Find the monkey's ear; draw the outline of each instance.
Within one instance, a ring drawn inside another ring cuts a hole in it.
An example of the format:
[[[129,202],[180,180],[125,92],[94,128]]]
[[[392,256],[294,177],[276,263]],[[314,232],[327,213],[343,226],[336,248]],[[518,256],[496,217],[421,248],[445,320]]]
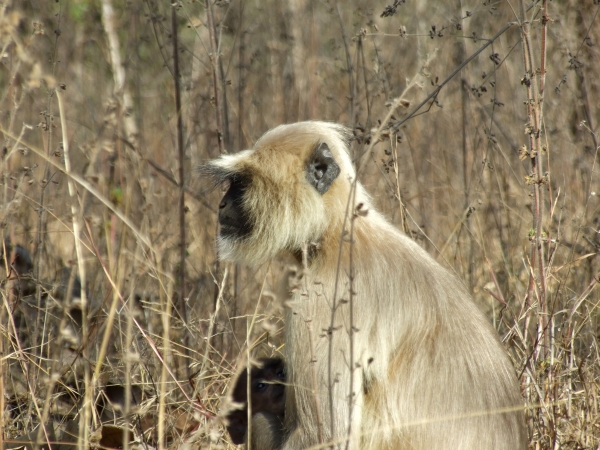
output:
[[[331,151],[326,143],[322,142],[315,147],[307,162],[306,169],[306,180],[322,195],[329,190],[334,181],[338,176],[340,172],[339,166],[335,160]]]

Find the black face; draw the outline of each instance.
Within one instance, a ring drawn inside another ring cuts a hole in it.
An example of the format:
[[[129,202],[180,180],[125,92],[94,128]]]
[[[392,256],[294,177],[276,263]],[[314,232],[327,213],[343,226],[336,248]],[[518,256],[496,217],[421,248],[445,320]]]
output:
[[[252,403],[253,413],[261,412],[274,414],[283,416],[285,409],[285,370],[283,360],[279,358],[269,358],[262,360],[263,368],[254,367],[251,374],[252,382]]]
[[[252,228],[249,217],[243,206],[244,194],[248,185],[248,181],[246,177],[239,175],[234,175],[229,178],[229,187],[219,206],[218,220],[221,227],[220,234],[225,237],[242,238],[250,234]]]
[[[284,384],[286,380],[283,360],[279,358],[269,358],[264,361],[264,365],[262,369],[255,368],[252,373],[253,383],[253,388],[254,392],[259,393],[270,387],[275,390],[273,392],[284,394],[285,390]]]

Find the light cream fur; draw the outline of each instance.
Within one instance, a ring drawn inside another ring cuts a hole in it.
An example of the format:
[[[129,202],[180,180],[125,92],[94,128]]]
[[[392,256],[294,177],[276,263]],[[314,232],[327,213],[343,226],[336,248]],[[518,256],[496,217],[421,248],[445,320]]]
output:
[[[251,179],[243,204],[256,226],[252,234],[242,241],[219,238],[219,254],[224,259],[255,265],[281,254],[299,255],[305,243],[313,247],[304,290],[296,292],[286,308],[285,348],[288,386],[285,417],[289,435],[285,437],[283,449],[302,449],[319,444],[318,409],[324,441],[341,442],[340,447],[355,449],[392,449],[515,450],[527,448],[519,387],[513,366],[487,318],[478,310],[460,280],[432,259],[424,250],[389,223],[372,205],[360,183],[346,219],[347,204],[355,174],[344,139],[348,131],[341,126],[322,122],[305,122],[280,126],[266,133],[252,149],[215,160],[208,166],[222,178],[240,172]],[[328,191],[322,196],[305,180],[305,164],[314,147],[322,142],[327,143],[342,171]],[[353,305],[353,357],[350,344],[350,299]],[[359,203],[367,214],[355,215],[353,232],[350,238],[351,219]],[[336,305],[333,332],[330,328],[334,300]],[[316,396],[312,391],[316,374]],[[311,362],[311,341],[315,360]],[[349,386],[353,369],[353,387]]]

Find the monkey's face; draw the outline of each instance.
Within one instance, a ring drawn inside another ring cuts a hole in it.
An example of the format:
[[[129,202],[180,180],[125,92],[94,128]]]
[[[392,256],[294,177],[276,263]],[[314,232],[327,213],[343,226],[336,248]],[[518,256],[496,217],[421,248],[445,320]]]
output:
[[[238,406],[230,410],[226,415],[227,423],[227,428],[233,443],[240,444],[244,442],[248,426],[248,397],[251,402],[251,415],[265,413],[277,416],[282,423],[285,415],[285,384],[286,379],[284,361],[280,358],[262,358],[251,368],[250,377],[250,395],[248,396],[247,383],[248,368],[244,369],[237,377],[231,393],[231,400]]]
[[[285,371],[282,359],[276,358],[271,358],[266,360],[263,368],[253,368],[251,374],[251,389],[252,413],[269,413],[283,416],[285,409]]]
[[[354,175],[345,144],[345,129],[336,125],[320,122],[305,122],[277,127],[265,134],[256,144],[253,150],[247,150],[234,155],[226,155],[211,162],[203,168],[203,172],[212,176],[216,182],[224,183],[226,191],[219,206],[220,235],[217,241],[220,259],[237,261],[249,264],[259,264],[283,252],[299,254],[305,244],[318,243],[333,223],[343,217],[345,192],[349,192],[349,179]]]

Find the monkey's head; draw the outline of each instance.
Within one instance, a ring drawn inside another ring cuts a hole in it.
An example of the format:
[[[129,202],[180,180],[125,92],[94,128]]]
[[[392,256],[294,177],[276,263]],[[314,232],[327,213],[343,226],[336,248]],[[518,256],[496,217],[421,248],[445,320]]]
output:
[[[285,410],[285,382],[286,380],[284,362],[281,358],[260,358],[257,365],[251,366],[250,379],[250,394],[253,414],[260,413],[269,413],[277,415],[283,415]],[[247,404],[247,368],[241,372],[236,381],[231,395],[234,402]]]
[[[233,405],[238,405],[227,412],[226,419],[227,428],[233,443],[240,444],[244,442],[248,426],[248,397],[250,397],[251,405],[251,414],[254,415],[259,413],[270,414],[278,418],[282,423],[285,415],[285,367],[282,358],[263,358],[258,361],[258,365],[252,365],[250,375],[250,394],[248,395],[247,385],[248,368],[244,369],[237,377],[230,395]]]
[[[296,124],[283,125],[271,130],[261,137],[252,149],[221,157],[208,163],[200,170],[205,174],[210,175],[217,184],[224,183],[227,189],[219,207],[220,234],[218,240],[218,250],[220,258],[252,265],[259,264],[281,253],[288,252],[294,255],[301,255],[304,244],[319,244],[327,233],[341,232],[348,197],[355,174],[348,152],[349,131],[340,125],[322,122],[301,122]],[[356,198],[365,196],[360,186]]]

